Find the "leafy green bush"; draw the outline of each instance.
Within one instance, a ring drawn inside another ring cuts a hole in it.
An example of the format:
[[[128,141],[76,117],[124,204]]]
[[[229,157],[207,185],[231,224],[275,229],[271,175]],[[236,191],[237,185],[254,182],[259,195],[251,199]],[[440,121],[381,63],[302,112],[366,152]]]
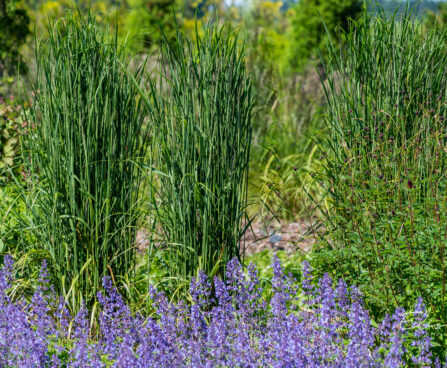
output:
[[[246,56],[248,69],[253,73],[265,73],[269,74],[281,71],[284,67],[285,60],[284,55],[284,50],[288,45],[287,31],[288,25],[288,13],[281,10],[282,2],[265,1],[257,0],[250,5],[242,14],[241,23],[241,29],[247,44]]]
[[[316,46],[323,50],[327,37],[326,27],[333,40],[339,40],[340,30],[347,30],[349,19],[354,19],[361,15],[363,1],[359,0],[300,0],[294,8],[294,14],[291,20],[291,25],[289,34],[290,46],[288,49],[288,57],[290,66],[296,70],[301,70],[306,66],[310,59],[317,57]]]
[[[368,16],[353,24],[346,38],[346,49],[340,53],[338,47],[330,44],[329,50],[332,61],[325,70],[329,78],[327,85],[327,121],[330,133],[326,148],[325,169],[321,181],[327,191],[326,226],[329,232],[327,240],[315,257],[315,262],[322,272],[330,271],[359,285],[373,313],[377,316],[393,309],[398,305],[407,307],[413,304],[419,295],[423,296],[430,310],[437,343],[446,346],[447,303],[446,296],[445,224],[447,220],[447,189],[446,185],[447,149],[447,73],[446,45],[442,34],[436,32],[424,33],[420,24],[404,15],[401,19],[386,16],[382,11],[376,19]]]
[[[208,274],[223,275],[227,261],[240,255],[238,242],[244,232],[248,168],[252,128],[252,91],[250,79],[246,75],[243,50],[239,50],[237,37],[228,26],[219,27],[209,24],[204,26],[202,36],[196,27],[195,41],[191,41],[182,31],[177,32],[177,45],[173,48],[166,42],[161,51],[161,67],[163,74],[159,84],[152,82],[150,98],[146,101],[151,107],[150,120],[153,125],[154,139],[152,157],[155,161],[153,165],[157,170],[154,175],[157,193],[153,195],[153,217],[161,230],[162,242],[158,249],[165,253],[167,270],[173,278],[186,279],[196,274],[199,268]]]
[[[93,16],[70,15],[52,24],[48,38],[36,45],[37,77],[35,84],[35,102],[32,106],[29,118],[36,127],[24,137],[24,163],[27,173],[27,188],[23,195],[27,208],[26,214],[19,214],[26,231],[36,239],[36,245],[23,244],[24,258],[41,255],[51,261],[51,268],[59,289],[74,310],[79,308],[83,299],[88,305],[94,301],[103,276],[110,275],[116,280],[132,271],[135,255],[135,234],[140,212],[139,190],[142,176],[137,174],[137,166],[145,154],[145,141],[148,136],[144,123],[144,107],[141,103],[133,79],[141,81],[141,73],[129,74],[126,70],[128,63],[124,56],[124,46],[119,45],[115,34],[110,35],[98,26]]]
[[[23,129],[25,124],[24,117],[24,111],[20,105],[16,105],[12,99],[5,100],[0,97],[0,183],[12,180],[11,179],[11,175],[7,172],[11,168],[17,175],[19,172],[20,147],[19,142],[20,134]]]
[[[6,73],[10,74],[15,72],[19,59],[19,50],[26,40],[27,36],[30,34],[29,26],[30,20],[26,11],[21,5],[20,0],[3,0],[0,4],[0,78],[4,76]]]
[[[436,26],[442,28],[443,28],[447,27],[447,3],[443,2],[439,2],[437,5],[437,12],[429,11],[425,14],[425,18],[424,20],[425,24],[428,28],[432,28]]]
[[[23,75],[27,66],[20,57],[22,48],[30,34],[30,19],[22,1],[18,0],[2,0],[0,3],[0,97],[12,94],[16,92],[16,77],[18,69]]]
[[[129,34],[129,45],[138,51],[145,49],[154,48],[163,37],[163,33],[170,41],[175,35],[175,28],[174,13],[176,4],[176,0],[128,0],[129,12],[125,20],[125,26],[126,30]]]

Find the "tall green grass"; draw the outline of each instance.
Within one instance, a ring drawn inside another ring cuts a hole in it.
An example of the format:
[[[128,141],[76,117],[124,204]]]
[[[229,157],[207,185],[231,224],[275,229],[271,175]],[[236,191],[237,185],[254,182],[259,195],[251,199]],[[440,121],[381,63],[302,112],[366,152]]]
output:
[[[447,189],[446,185],[447,149],[447,63],[445,38],[436,30],[425,34],[418,22],[408,15],[388,17],[380,10],[377,17],[365,16],[362,20],[352,24],[350,32],[346,35],[346,47],[341,49],[329,44],[332,61],[326,68],[327,121],[330,135],[325,148],[324,173],[321,180],[327,192],[326,211],[326,226],[329,232],[327,241],[316,255],[316,264],[325,272],[329,270],[360,286],[373,313],[377,316],[393,310],[397,306],[411,307],[419,295],[423,296],[429,308],[437,343],[446,346],[447,303],[446,296],[446,251]]]
[[[150,106],[150,121],[153,127],[152,164],[158,171],[152,171],[155,191],[152,202],[152,217],[156,223],[155,228],[160,230],[160,239],[152,249],[163,254],[162,258],[169,276],[185,281],[200,269],[211,275],[219,274],[223,275],[226,262],[232,258],[241,256],[239,242],[245,229],[247,197],[247,180],[252,130],[252,86],[245,69],[243,48],[239,50],[237,36],[229,27],[206,24],[200,33],[197,28],[192,41],[179,30],[175,45],[163,44],[160,65],[163,77],[152,82],[150,97],[147,101]]]
[[[51,263],[51,269],[61,293],[75,310],[79,308],[82,300],[91,305],[101,284],[103,276],[110,276],[116,281],[132,271],[135,257],[135,236],[141,208],[139,198],[142,176],[137,173],[137,166],[145,154],[145,142],[148,138],[147,127],[144,123],[145,110],[133,80],[141,81],[141,72],[137,71],[133,76],[123,70],[129,65],[124,55],[124,47],[118,44],[117,36],[98,26],[92,15],[83,17],[74,13],[50,25],[48,38],[36,44],[37,75],[34,90],[35,98],[29,117],[33,127],[25,137],[23,153],[27,176],[27,189],[23,196],[27,205],[26,215],[20,217],[25,230],[35,238],[35,244],[23,244],[23,263],[35,256],[47,258]]]

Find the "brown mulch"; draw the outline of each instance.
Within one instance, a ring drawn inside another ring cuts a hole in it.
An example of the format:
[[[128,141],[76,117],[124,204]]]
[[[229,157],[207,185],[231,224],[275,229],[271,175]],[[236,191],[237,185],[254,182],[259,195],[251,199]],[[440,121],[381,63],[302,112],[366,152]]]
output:
[[[245,249],[246,255],[260,252],[266,250],[271,250],[276,251],[280,250],[292,253],[298,250],[308,252],[311,248],[318,238],[318,225],[316,219],[310,220],[295,220],[294,222],[282,221],[271,221],[267,222],[259,221],[253,222],[246,232],[243,240],[240,245]],[[142,229],[137,232],[136,239],[137,249],[142,253],[148,246],[148,229]]]
[[[253,223],[251,227],[245,232],[245,254],[251,254],[267,250],[282,250],[288,253],[292,253],[298,250],[308,252],[312,246],[318,239],[317,224],[316,220],[295,220],[294,222],[278,221],[268,223],[258,222]]]

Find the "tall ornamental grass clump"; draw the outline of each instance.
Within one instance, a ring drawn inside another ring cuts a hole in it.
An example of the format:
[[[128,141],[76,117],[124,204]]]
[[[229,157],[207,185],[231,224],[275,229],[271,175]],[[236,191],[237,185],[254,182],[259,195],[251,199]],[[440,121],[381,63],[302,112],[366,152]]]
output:
[[[88,305],[94,298],[104,276],[111,276],[116,281],[131,271],[134,264],[134,240],[140,207],[139,194],[141,175],[137,175],[137,166],[144,153],[147,135],[144,121],[144,108],[133,80],[141,81],[139,70],[133,76],[123,69],[128,66],[123,46],[119,45],[116,34],[110,34],[96,24],[93,15],[84,17],[72,14],[52,24],[48,37],[36,45],[37,76],[34,89],[35,98],[29,118],[33,128],[25,138],[24,157],[27,188],[24,197],[28,206],[26,216],[20,219],[34,237],[36,245],[23,244],[24,258],[37,254],[48,259],[59,290],[75,310],[79,308],[83,299]]]
[[[424,34],[419,23],[408,15],[387,17],[382,10],[376,17],[366,15],[363,19],[352,24],[350,32],[346,34],[346,47],[340,50],[329,44],[332,61],[326,68],[328,79],[326,87],[327,101],[326,119],[330,136],[326,145],[325,169],[321,180],[327,191],[326,212],[327,239],[316,256],[316,262],[324,273],[328,270],[349,280],[354,280],[364,293],[366,302],[377,317],[398,305],[406,307],[414,303],[418,295],[422,295],[430,311],[437,342],[445,347],[447,316],[446,293],[446,244],[447,198],[446,175],[447,153],[447,46],[442,35],[437,30]]]
[[[252,92],[251,83],[245,69],[243,48],[238,48],[237,35],[232,32],[230,27],[207,24],[200,33],[197,27],[193,41],[182,32],[178,31],[175,46],[165,42],[161,49],[160,67],[163,77],[152,81],[150,97],[147,101],[150,106],[150,121],[153,127],[153,137],[151,157],[154,161],[153,181],[156,192],[153,196],[152,213],[161,234],[161,241],[156,249],[161,252],[169,274],[179,280],[195,275],[199,268],[208,274],[221,274],[230,259],[240,256],[239,241],[244,231],[245,212],[247,203],[247,179],[252,131]]]

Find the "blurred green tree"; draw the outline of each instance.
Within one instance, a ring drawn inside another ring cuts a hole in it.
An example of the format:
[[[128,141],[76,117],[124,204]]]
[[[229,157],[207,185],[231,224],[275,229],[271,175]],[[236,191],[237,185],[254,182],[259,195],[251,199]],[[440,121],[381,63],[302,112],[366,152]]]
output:
[[[20,0],[0,0],[0,79],[7,75],[15,72],[19,62],[19,52],[20,48],[25,42],[27,37],[30,33],[29,25],[30,23],[30,19]]]
[[[47,0],[41,1],[27,0],[27,4],[30,10],[30,14],[37,34],[46,34],[52,20],[64,17],[68,11],[80,11],[81,14],[91,13],[95,15],[95,21],[102,25],[110,23],[110,27],[114,28],[116,24],[120,30],[122,30],[124,21],[124,15],[127,10],[127,6],[126,1],[106,0]]]
[[[300,0],[298,4],[293,8],[293,12],[290,23],[289,36],[288,60],[290,67],[295,70],[299,71],[305,68],[309,60],[316,57],[316,46],[324,51],[327,38],[326,26],[331,36],[332,40],[339,40],[339,33],[340,29],[347,29],[349,24],[349,19],[355,19],[362,13],[363,7],[363,0]]]
[[[150,48],[157,44],[161,39],[164,32],[168,39],[172,39],[175,34],[174,12],[176,9],[176,0],[128,0],[128,5],[130,9],[129,13],[125,20],[125,28],[129,36],[129,45],[134,49],[140,51],[145,48]]]
[[[427,27],[428,28],[432,28],[436,26],[437,26],[441,28],[446,28],[447,26],[447,2],[439,2],[436,7],[438,7],[437,12],[431,11],[427,11],[425,17],[424,22]]]
[[[257,66],[262,66],[264,70],[268,70],[272,68],[278,71],[282,69],[284,56],[284,50],[287,46],[286,30],[288,26],[287,21],[288,12],[282,11],[283,3],[278,1],[255,0],[252,5],[243,15],[242,20],[244,35],[248,45],[247,52],[247,63],[251,69]]]

